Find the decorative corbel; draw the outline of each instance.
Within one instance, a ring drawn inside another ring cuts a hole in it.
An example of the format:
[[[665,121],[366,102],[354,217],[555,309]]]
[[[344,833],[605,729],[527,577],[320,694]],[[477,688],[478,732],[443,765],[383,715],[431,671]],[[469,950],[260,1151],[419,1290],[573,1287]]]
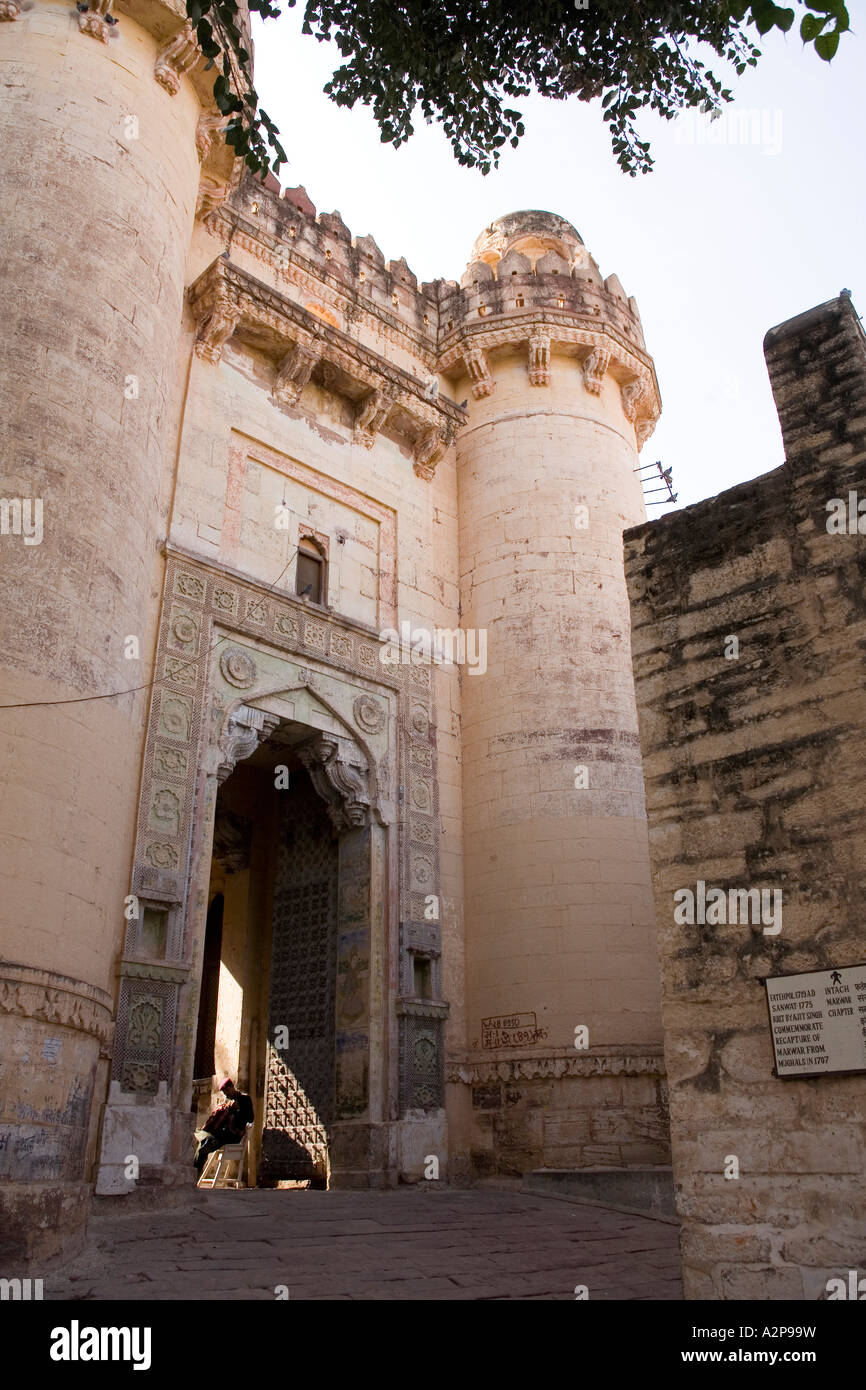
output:
[[[654,430],[656,422],[654,419],[643,418],[636,421],[635,428],[637,447],[639,452]]]
[[[426,481],[432,481],[435,471],[448,442],[437,427],[431,426],[423,432],[416,441],[413,453],[413,469],[416,475]]]
[[[228,778],[238,762],[250,756],[260,744],[270,737],[280,722],[280,717],[242,704],[230,717],[219,743],[221,758],[217,771],[217,780],[220,785]]]
[[[464,354],[464,361],[469,378],[473,395],[476,399],[490,395],[493,389],[494,381],[488,366],[486,355],[482,348],[477,346],[467,348]]]
[[[0,22],[5,21],[13,21],[19,17],[20,13],[20,5],[17,0],[0,0]]]
[[[78,24],[81,32],[92,36],[108,44],[112,29],[118,22],[110,13],[111,0],[87,0],[87,3],[78,3]]]
[[[354,434],[355,442],[363,444],[368,449],[373,447],[376,434],[385,424],[394,404],[393,400],[383,391],[375,389],[359,404],[354,425]]]
[[[588,392],[598,395],[601,391],[603,379],[608,367],[610,359],[610,353],[599,347],[594,347],[583,361],[583,370],[585,386]]]
[[[224,181],[216,179],[207,174],[202,174],[199,185],[196,214],[206,226],[210,226],[212,218],[225,201],[229,192],[229,187]]]
[[[227,126],[229,117],[216,112],[204,112],[199,118],[196,129],[195,140],[199,160],[203,163],[206,159],[217,137]]]
[[[195,349],[197,355],[206,361],[215,363],[220,360],[222,348],[235,331],[240,318],[240,307],[236,298],[225,283],[218,282],[213,292],[196,305],[194,311],[200,314],[196,336]]]
[[[275,399],[290,405],[296,404],[312,373],[320,358],[320,354],[311,348],[300,343],[296,343],[285,356],[279,365],[273,388],[273,395]]]
[[[644,379],[637,377],[621,385],[621,394],[623,409],[627,419],[631,422],[635,420],[638,407],[647,390],[647,384]]]
[[[181,77],[192,68],[200,53],[192,24],[188,20],[182,27],[158,52],[154,72],[155,79],[174,97],[179,91]]]
[[[341,747],[340,741],[332,736],[322,735],[297,749],[298,755],[309,773],[316,791],[326,803],[331,821],[337,831],[364,826],[369,822],[371,803],[369,784],[369,771],[359,751],[353,748],[351,755]]]
[[[551,377],[550,366],[550,336],[537,330],[529,338],[529,362],[528,367],[530,384],[534,386],[546,386],[550,384]]]

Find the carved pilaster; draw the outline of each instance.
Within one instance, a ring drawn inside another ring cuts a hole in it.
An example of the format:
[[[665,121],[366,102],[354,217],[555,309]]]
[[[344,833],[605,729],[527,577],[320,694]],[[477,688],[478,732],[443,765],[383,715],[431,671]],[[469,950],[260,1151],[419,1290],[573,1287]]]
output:
[[[355,441],[370,449],[374,445],[376,434],[385,424],[394,404],[393,400],[384,391],[374,390],[361,402],[356,415],[354,430]]]
[[[309,347],[297,342],[281,361],[274,383],[273,394],[275,398],[293,406],[297,402],[311,375],[319,359],[319,354]]]
[[[158,52],[154,72],[155,79],[173,96],[179,91],[181,76],[191,69],[200,54],[192,24],[188,20],[177,33]]]
[[[309,773],[316,791],[327,804],[328,813],[336,830],[340,831],[366,825],[369,821],[371,801],[369,782],[369,770],[362,758],[360,751],[332,736],[322,735],[298,749],[298,754]]]
[[[221,758],[217,771],[217,780],[220,785],[227,779],[238,762],[250,756],[260,744],[271,735],[280,722],[279,717],[247,706],[240,706],[230,718],[219,745]]]
[[[80,31],[108,44],[112,29],[118,22],[110,13],[111,0],[92,0],[86,4],[79,3],[77,7],[79,12],[78,21]]]
[[[600,394],[604,376],[608,368],[610,360],[610,352],[595,346],[584,360],[583,365],[584,380],[587,391],[596,395]]]
[[[464,359],[473,395],[476,399],[490,395],[493,389],[494,383],[488,364],[485,352],[479,347],[470,347],[465,351]]]
[[[546,386],[550,384],[551,375],[550,370],[550,338],[546,333],[534,332],[531,336],[529,342],[529,362],[528,367],[530,384],[534,386]]]

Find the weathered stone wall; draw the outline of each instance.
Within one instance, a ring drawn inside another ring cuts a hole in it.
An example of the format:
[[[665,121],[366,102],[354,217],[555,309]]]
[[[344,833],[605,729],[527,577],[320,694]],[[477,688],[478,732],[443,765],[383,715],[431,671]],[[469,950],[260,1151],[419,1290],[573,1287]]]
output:
[[[866,668],[866,520],[853,534],[828,532],[828,501],[856,495],[866,513],[866,342],[849,297],[844,295],[770,331],[764,347],[785,444],[786,464],[769,474],[625,535],[633,648],[663,980],[663,1008],[675,1176],[682,1231],[686,1298],[814,1298],[826,1296],[826,1280],[862,1265],[866,1203],[866,1075],[776,1080],[763,976],[857,964],[866,957],[862,907],[866,856],[863,723]],[[763,924],[677,925],[672,894],[702,881],[719,888],[782,890],[782,930],[765,934]],[[739,1161],[739,1178],[724,1177],[731,1156]]]
[[[14,1256],[66,1249],[81,1233],[88,1168],[105,1080],[109,1028],[101,1022],[114,997],[114,968],[124,919],[147,699],[146,689],[111,700],[91,697],[148,685],[162,564],[157,548],[170,495],[173,448],[165,449],[186,255],[200,177],[195,137],[200,101],[187,80],[173,97],[154,78],[159,43],[179,22],[170,10],[154,16],[159,38],[145,28],[159,7],[144,5],[112,27],[95,13],[49,2],[35,5],[0,27],[3,98],[0,133],[4,149],[2,259],[4,326],[0,348],[3,409],[0,417],[1,497],[41,503],[43,535],[35,545],[5,527],[0,542],[3,583],[0,702],[0,732],[3,879],[0,883],[0,953],[31,973],[23,989],[13,968],[3,966],[3,1093],[0,1198],[4,1234]],[[139,644],[129,660],[128,636]]]

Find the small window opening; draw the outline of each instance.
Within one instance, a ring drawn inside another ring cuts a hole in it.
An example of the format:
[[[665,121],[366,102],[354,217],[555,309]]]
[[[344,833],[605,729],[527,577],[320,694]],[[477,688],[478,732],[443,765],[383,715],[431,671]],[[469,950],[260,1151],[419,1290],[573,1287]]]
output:
[[[304,536],[299,543],[296,573],[296,592],[298,596],[306,599],[312,603],[323,605],[325,601],[326,583],[326,563],[322,547],[312,537]]]
[[[432,963],[430,959],[417,956],[413,957],[414,991],[415,998],[424,999],[432,999]]]
[[[525,302],[523,296],[518,296],[516,300],[516,307],[523,307]]]

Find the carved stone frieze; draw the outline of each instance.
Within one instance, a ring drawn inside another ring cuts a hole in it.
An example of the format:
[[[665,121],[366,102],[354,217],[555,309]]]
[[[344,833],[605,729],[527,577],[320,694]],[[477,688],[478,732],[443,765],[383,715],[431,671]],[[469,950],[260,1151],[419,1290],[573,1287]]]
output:
[[[555,1079],[567,1077],[618,1076],[665,1076],[664,1057],[660,1054],[624,1053],[610,1054],[594,1054],[590,1052],[477,1062],[453,1060],[449,1063],[447,1078],[450,1083],[474,1084],[500,1081],[517,1082],[522,1080]]]
[[[0,1013],[11,1014],[75,1030],[95,1037],[104,1049],[112,1038],[112,1001],[108,995],[92,986],[36,968],[1,965],[0,970]]]
[[[154,72],[155,79],[174,97],[179,90],[181,77],[193,67],[199,55],[199,51],[194,30],[191,22],[187,21],[175,35],[162,46],[158,52]]]

